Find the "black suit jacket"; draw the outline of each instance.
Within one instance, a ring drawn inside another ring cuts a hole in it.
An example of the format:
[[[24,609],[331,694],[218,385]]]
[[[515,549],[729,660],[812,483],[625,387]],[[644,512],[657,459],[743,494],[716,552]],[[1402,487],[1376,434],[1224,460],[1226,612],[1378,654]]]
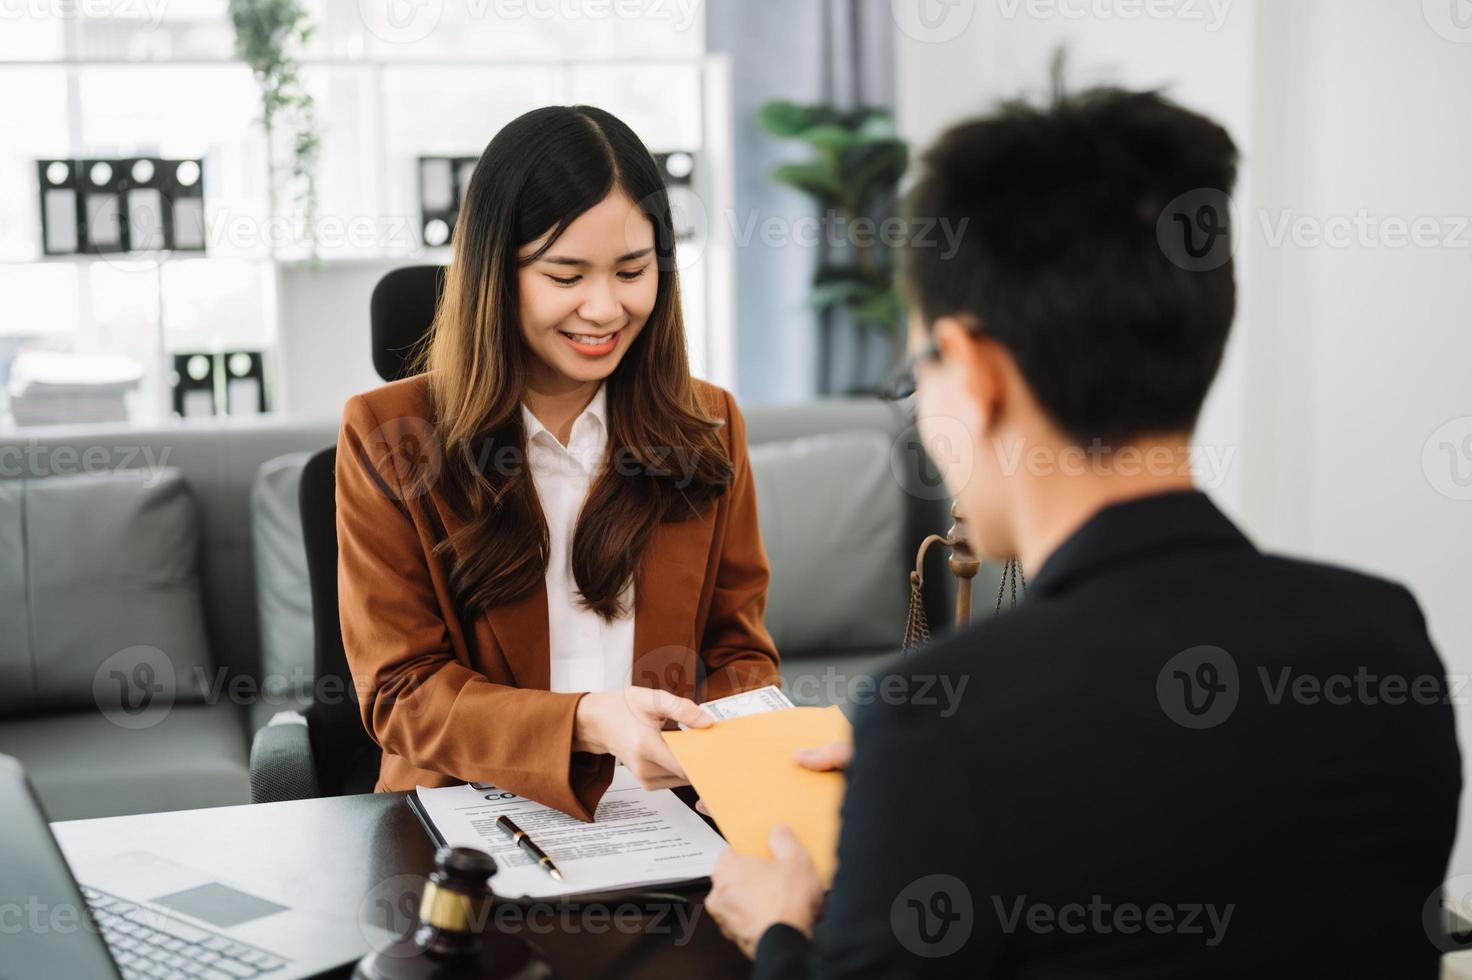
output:
[[[786,925],[767,930],[756,954],[757,977],[1314,977],[1435,978],[1439,958],[1423,917],[1440,890],[1456,824],[1461,769],[1444,671],[1414,600],[1403,587],[1349,571],[1262,554],[1201,494],[1177,492],[1116,505],[1098,513],[1046,560],[1021,606],[888,667],[859,716],[844,808],[839,870],[812,943]]]

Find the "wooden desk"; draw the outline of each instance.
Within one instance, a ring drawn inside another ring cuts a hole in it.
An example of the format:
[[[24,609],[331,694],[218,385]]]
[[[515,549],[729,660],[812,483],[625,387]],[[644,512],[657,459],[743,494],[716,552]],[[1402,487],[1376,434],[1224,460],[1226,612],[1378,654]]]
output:
[[[221,876],[248,889],[252,882],[301,883],[330,904],[359,919],[402,931],[417,903],[417,894],[433,864],[433,845],[398,793],[355,796],[59,822],[51,826],[76,875],[85,881],[87,866],[124,850],[145,850]],[[529,914],[507,908],[498,919],[504,930],[528,936],[543,952],[561,980],[589,977],[675,977],[730,978],[750,976],[750,963],[721,934],[695,895],[689,905],[646,911],[632,902],[578,909],[543,904]],[[348,977],[350,966],[326,976]]]

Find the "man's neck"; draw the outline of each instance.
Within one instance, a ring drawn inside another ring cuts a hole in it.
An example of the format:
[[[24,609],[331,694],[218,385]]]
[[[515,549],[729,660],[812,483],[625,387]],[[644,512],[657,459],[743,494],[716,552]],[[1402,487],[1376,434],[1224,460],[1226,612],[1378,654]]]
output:
[[[1189,449],[1185,437],[1137,442],[1107,458],[1088,463],[1083,474],[1064,470],[1028,477],[1028,485],[1018,490],[1012,524],[1017,555],[1027,573],[1034,574],[1055,550],[1100,511],[1112,505],[1161,494],[1195,490],[1189,464]]]

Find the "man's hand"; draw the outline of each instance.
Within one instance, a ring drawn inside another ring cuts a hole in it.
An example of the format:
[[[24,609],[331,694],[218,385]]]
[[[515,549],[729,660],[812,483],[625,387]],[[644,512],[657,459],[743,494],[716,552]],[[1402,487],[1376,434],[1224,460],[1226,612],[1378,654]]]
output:
[[[773,829],[769,842],[774,859],[760,859],[741,856],[729,850],[721,857],[712,873],[712,887],[705,904],[725,936],[736,944],[748,958],[754,957],[758,942],[769,927],[778,923],[787,924],[810,936],[823,898],[823,889],[810,856],[788,827],[780,826]]]
[[[818,747],[798,750],[795,754],[795,761],[805,768],[816,771],[842,771],[848,768],[852,758],[853,750],[852,740],[843,739],[830,742]]]
[[[657,789],[688,784],[688,778],[659,733],[667,721],[676,721],[693,728],[706,728],[714,723],[709,715],[694,702],[662,690],[633,686],[621,690],[586,694],[580,700],[576,708],[573,739],[573,750],[601,754],[611,754],[627,767],[646,789]]]

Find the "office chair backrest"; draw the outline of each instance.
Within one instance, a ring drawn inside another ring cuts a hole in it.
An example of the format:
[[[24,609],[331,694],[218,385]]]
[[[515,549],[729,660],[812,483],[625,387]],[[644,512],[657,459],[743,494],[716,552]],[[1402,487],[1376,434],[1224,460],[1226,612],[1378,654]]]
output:
[[[445,266],[422,265],[401,268],[388,272],[373,290],[370,306],[373,362],[378,373],[385,381],[399,380],[412,372],[409,356],[415,346],[428,332],[445,279]]]
[[[371,792],[376,784],[381,754],[363,726],[356,692],[346,659],[340,624],[337,589],[337,547],[335,517],[335,446],[317,452],[303,468],[299,486],[299,501],[313,615],[315,690],[314,702],[307,711],[309,737],[316,771],[318,793],[329,796]]]
[[[382,753],[363,727],[355,685],[348,667],[342,638],[337,591],[338,560],[335,512],[335,447],[328,447],[315,454],[303,469],[299,487],[299,501],[313,612],[315,673],[318,693],[307,713],[309,734],[319,790],[324,796],[371,792],[376,783]],[[429,329],[444,280],[443,266],[415,266],[390,271],[375,287],[370,304],[372,355],[376,370],[385,381],[398,380],[409,373],[408,354]]]

